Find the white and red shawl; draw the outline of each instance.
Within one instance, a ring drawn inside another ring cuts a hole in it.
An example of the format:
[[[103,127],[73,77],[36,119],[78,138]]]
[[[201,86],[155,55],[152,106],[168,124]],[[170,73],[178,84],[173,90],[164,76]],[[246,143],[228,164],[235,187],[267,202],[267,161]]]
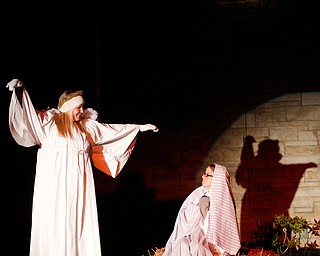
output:
[[[225,167],[216,163],[211,185],[210,194],[210,204],[208,224],[206,235],[207,241],[223,249],[227,253],[231,255],[236,255],[241,246],[239,232],[236,215],[232,191],[230,184],[230,178],[229,173]],[[197,203],[204,194],[206,189],[202,186],[195,189],[184,201],[178,213],[173,232],[166,244],[164,256],[170,256],[173,248],[179,241],[182,237],[190,235],[200,223],[200,211]]]

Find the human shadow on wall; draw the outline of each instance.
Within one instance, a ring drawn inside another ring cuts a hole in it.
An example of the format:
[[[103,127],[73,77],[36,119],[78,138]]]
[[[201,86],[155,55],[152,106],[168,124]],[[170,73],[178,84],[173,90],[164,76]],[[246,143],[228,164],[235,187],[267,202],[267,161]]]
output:
[[[117,189],[113,194],[97,196],[99,214],[100,235],[101,239],[102,255],[129,255],[136,256],[147,255],[147,249],[150,248],[150,238],[152,238],[153,213],[153,201],[154,191],[145,187],[143,174],[136,172],[128,172],[123,175],[119,175],[116,180],[112,180],[113,182],[117,182]]]
[[[279,163],[282,156],[279,152],[278,140],[267,139],[261,142],[258,146],[258,150],[257,155],[254,154],[253,145],[255,139],[251,136],[247,136],[244,141],[244,145],[241,154],[241,162],[238,167],[236,173],[236,182],[247,190],[245,193],[242,200],[240,228],[241,232],[241,242],[244,243],[248,242],[252,233],[257,226],[258,222],[262,224],[266,221],[273,220],[274,216],[280,214],[288,215],[288,211],[298,187],[301,178],[307,168],[316,167],[318,166],[314,163],[290,164],[286,165]]]

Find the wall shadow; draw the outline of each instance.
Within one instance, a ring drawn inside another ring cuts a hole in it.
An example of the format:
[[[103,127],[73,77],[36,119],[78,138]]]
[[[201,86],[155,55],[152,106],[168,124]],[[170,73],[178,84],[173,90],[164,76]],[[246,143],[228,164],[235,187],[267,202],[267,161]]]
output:
[[[249,239],[253,231],[257,226],[257,222],[262,223],[269,220],[273,221],[274,215],[279,214],[289,215],[288,212],[301,179],[306,169],[318,166],[314,163],[288,164],[286,165],[279,162],[283,156],[279,152],[278,140],[267,139],[259,143],[257,155],[254,154],[253,145],[255,141],[254,137],[249,135],[244,139],[244,143],[241,154],[241,161],[236,172],[236,182],[246,190],[242,200],[240,228],[241,232],[241,242],[246,243]]]
[[[107,195],[105,194],[97,195],[98,212],[99,216],[100,235],[102,251],[102,255],[125,255],[136,256],[149,255],[147,251],[157,247],[162,247],[170,234],[171,228],[174,224],[168,216],[175,215],[181,202],[167,202],[163,203],[154,201],[154,190],[145,188],[144,179],[143,174],[137,172],[127,171],[123,176],[119,175],[116,180],[111,181],[117,183],[117,188],[115,192]]]

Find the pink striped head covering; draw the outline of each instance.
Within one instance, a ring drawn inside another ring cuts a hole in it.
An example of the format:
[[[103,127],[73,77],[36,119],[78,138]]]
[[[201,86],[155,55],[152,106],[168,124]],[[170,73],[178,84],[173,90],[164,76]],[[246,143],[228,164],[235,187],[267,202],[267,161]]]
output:
[[[209,220],[207,234],[207,241],[222,248],[227,252],[232,255],[236,255],[241,246],[238,226],[233,196],[232,191],[230,184],[230,178],[229,173],[225,167],[216,163],[215,166],[210,192],[210,201]]]

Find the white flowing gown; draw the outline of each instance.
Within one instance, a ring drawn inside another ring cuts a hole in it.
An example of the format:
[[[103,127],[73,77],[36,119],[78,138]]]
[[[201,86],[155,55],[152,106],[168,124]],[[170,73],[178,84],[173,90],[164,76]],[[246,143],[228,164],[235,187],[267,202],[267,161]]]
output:
[[[26,89],[23,89],[21,105],[14,91],[12,95],[9,111],[9,120],[10,130],[15,141],[20,145],[27,147],[39,145],[37,156],[36,172],[34,188],[30,250],[30,256],[100,256],[101,252],[95,189],[92,168],[91,158],[100,161],[97,167],[102,166],[104,172],[113,177],[117,176],[128,159],[133,149],[137,135],[142,125],[108,124],[103,124],[88,118],[85,123],[90,136],[75,132],[73,139],[61,137],[58,133],[55,124],[51,119],[57,110],[53,109],[45,111],[39,111],[35,110]]]

